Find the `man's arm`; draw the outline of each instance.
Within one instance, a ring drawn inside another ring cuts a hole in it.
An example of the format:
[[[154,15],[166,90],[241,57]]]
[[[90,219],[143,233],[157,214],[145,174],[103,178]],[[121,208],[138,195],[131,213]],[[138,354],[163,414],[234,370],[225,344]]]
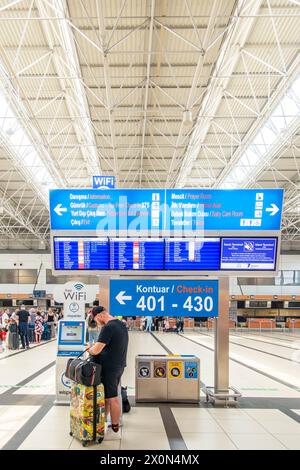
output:
[[[89,353],[92,355],[96,355],[100,354],[106,345],[106,344],[101,342],[97,342],[89,349]]]

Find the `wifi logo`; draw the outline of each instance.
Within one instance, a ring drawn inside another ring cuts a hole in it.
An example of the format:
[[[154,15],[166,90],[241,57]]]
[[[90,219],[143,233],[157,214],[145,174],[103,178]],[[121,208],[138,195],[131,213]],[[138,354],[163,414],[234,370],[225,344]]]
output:
[[[79,283],[78,283],[74,285],[75,289],[78,291],[82,290],[84,286],[83,284]]]

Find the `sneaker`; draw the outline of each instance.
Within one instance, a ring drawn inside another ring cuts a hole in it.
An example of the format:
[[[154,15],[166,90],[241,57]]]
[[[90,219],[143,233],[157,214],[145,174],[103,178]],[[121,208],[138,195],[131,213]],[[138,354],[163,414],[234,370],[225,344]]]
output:
[[[118,432],[114,432],[111,427],[106,426],[105,429],[105,440],[111,441],[112,440],[120,440],[121,438],[121,433],[120,428]]]

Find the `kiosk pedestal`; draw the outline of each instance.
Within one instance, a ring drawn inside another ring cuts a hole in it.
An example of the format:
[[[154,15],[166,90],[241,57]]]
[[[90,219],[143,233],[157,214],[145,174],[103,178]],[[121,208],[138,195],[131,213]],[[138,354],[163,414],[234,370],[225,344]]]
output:
[[[75,358],[81,354],[85,349],[85,321],[68,321],[60,320],[58,328],[58,348],[56,360],[56,396],[55,405],[64,405],[70,403],[71,385],[71,381],[65,377],[65,372],[67,363],[70,358]]]

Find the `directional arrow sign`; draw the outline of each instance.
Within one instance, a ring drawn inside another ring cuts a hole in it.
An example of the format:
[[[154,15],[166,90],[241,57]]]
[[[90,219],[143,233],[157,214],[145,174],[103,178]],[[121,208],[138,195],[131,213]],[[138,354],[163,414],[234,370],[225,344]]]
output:
[[[125,295],[126,291],[120,291],[116,297],[115,297],[118,302],[122,305],[125,305],[125,300],[132,300],[132,296],[127,296]]]
[[[110,313],[114,316],[163,316],[210,317],[214,317],[218,316],[218,280],[174,280],[168,279],[164,280],[160,279],[150,280],[138,279],[140,280],[110,280]],[[129,291],[131,295],[126,295]]]
[[[271,207],[266,208],[266,211],[271,213],[269,214],[272,216],[276,215],[279,210],[278,206],[276,204],[272,203],[271,206]]]
[[[54,208],[54,212],[55,211],[57,215],[62,216],[63,213],[66,212],[67,212],[67,208],[62,207],[62,204],[56,204],[58,205]]]
[[[208,189],[111,189],[107,190],[89,189],[50,190],[50,216],[51,230],[69,230],[96,231],[100,235],[111,233],[127,236],[132,235],[148,236],[150,230],[158,234],[181,231],[184,236],[196,234],[200,237],[200,231],[213,231],[220,235],[220,231],[230,231],[234,230],[253,231],[280,230],[283,195],[282,189],[252,189],[230,190]]]

